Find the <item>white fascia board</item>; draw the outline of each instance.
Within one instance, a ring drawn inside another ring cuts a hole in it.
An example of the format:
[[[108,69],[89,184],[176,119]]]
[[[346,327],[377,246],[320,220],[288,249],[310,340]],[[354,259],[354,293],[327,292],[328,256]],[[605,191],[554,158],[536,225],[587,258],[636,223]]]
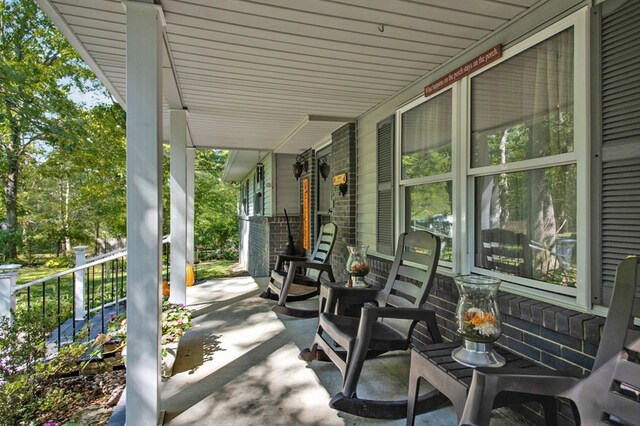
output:
[[[124,110],[126,111],[126,104],[122,96],[110,82],[97,63],[68,24],[64,19],[56,7],[48,0],[37,0],[40,8],[51,20],[78,53],[83,60],[95,74]]]

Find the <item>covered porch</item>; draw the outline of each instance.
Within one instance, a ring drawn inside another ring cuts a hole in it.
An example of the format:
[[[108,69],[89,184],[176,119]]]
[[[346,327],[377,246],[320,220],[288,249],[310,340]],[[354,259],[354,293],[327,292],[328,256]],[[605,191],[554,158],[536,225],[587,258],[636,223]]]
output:
[[[272,303],[257,296],[267,287],[268,279],[246,276],[201,282],[187,289],[190,305],[194,310],[194,326],[181,341],[172,377],[160,383],[164,425],[207,425],[223,419],[225,424],[236,425],[258,424],[275,425],[405,425],[405,420],[378,420],[354,416],[329,408],[329,399],[343,387],[339,370],[329,362],[316,362],[309,364],[297,358],[300,350],[309,345],[318,322],[314,319],[297,319],[279,315],[271,311]],[[396,351],[367,362],[359,391],[364,396],[406,399],[409,369],[409,351]],[[416,425],[456,425],[456,414],[450,405],[416,417]],[[525,419],[507,408],[494,411],[492,425],[503,426],[529,423]],[[112,424],[124,415],[121,407]],[[298,303],[307,305],[317,303],[310,301]]]
[[[193,149],[231,149],[225,177],[241,184],[239,224],[245,248],[240,258],[253,276],[265,276],[286,242],[283,209],[295,216],[294,234],[300,235],[300,250],[310,250],[320,223],[334,221],[340,229],[331,264],[343,280],[348,244],[369,244],[374,283],[385,282],[398,234],[416,228],[437,229],[446,239],[435,285],[425,306],[435,310],[445,339],[455,338],[454,308],[458,294],[451,277],[474,272],[504,280],[500,302],[506,328],[498,343],[526,357],[554,368],[584,373],[592,367],[618,261],[628,254],[640,254],[638,102],[637,56],[624,54],[638,3],[621,0],[589,1],[483,0],[478,2],[355,0],[341,2],[158,0],[38,0],[40,4],[127,112],[129,287],[128,424],[155,425],[163,410],[169,423],[224,412],[225,421],[248,412],[266,416],[297,406],[291,416],[301,423],[348,421],[326,407],[326,401],[339,387],[331,365],[306,368],[295,357],[314,320],[281,320],[269,311],[270,302],[256,299],[262,280],[227,282],[219,292],[214,282],[190,291],[179,285],[172,288],[172,301],[195,307],[203,332],[192,331],[194,348],[180,362],[185,370],[164,385],[160,380],[159,331],[162,143],[171,145],[171,195],[172,283],[184,283],[184,264],[193,260]],[[311,400],[319,403],[308,417],[300,412],[293,389],[314,382]],[[517,246],[516,254],[488,256],[485,250],[502,244],[489,239],[498,234],[514,236],[506,245]],[[204,364],[203,347],[216,347],[219,330],[226,330],[229,347]],[[295,376],[286,381],[274,373],[282,365],[295,365]],[[411,197],[440,206],[437,212],[411,202]],[[244,396],[266,402],[259,407],[242,403]],[[330,158],[328,176],[320,178],[320,166]],[[294,179],[290,165],[299,163],[302,171]],[[493,261],[504,256],[510,269]],[[403,374],[407,361],[392,370]],[[520,181],[519,191],[507,192]],[[255,334],[245,337],[245,326]]]

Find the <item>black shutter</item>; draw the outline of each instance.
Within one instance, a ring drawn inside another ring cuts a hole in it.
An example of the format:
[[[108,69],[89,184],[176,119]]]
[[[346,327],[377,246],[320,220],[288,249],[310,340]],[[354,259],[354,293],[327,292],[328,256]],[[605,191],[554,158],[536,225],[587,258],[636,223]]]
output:
[[[394,228],[395,230],[394,217],[394,136],[395,132],[394,115],[377,124],[376,138],[377,144],[377,217],[376,232],[377,252],[385,254],[393,255],[395,243]]]
[[[601,106],[602,180],[600,205],[601,227],[601,289],[596,289],[594,301],[605,305],[609,304],[616,266],[628,255],[640,255],[640,71],[640,32],[636,26],[640,18],[640,1],[630,0],[626,2],[604,2],[601,9],[601,43],[600,47],[601,67]],[[602,298],[599,302],[598,295]]]

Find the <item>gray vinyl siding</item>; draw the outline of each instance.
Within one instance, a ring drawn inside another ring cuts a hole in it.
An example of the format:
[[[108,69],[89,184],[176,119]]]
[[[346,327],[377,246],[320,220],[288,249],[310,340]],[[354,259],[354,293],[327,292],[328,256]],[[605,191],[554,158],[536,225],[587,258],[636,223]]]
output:
[[[274,191],[277,195],[272,213],[273,216],[283,216],[285,208],[290,216],[300,215],[299,182],[293,177],[292,168],[292,164],[295,162],[296,154],[275,154],[275,180]]]

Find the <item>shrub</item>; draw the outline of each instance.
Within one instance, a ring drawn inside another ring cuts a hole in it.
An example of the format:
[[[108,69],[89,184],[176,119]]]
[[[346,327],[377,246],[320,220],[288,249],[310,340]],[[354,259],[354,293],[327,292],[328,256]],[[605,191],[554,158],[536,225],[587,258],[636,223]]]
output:
[[[50,259],[49,259],[44,263],[44,267],[49,268],[73,268],[75,265],[75,260],[70,257],[55,257]]]
[[[54,327],[53,319],[49,317],[42,318],[42,312],[26,311],[16,313],[13,322],[4,316],[0,322],[0,425],[41,424],[45,421],[46,414],[67,402],[73,395],[63,390],[51,386],[52,378],[75,367],[77,358],[87,349],[81,344],[73,344],[63,347],[57,356],[47,361],[47,350],[45,340],[49,331]]]

